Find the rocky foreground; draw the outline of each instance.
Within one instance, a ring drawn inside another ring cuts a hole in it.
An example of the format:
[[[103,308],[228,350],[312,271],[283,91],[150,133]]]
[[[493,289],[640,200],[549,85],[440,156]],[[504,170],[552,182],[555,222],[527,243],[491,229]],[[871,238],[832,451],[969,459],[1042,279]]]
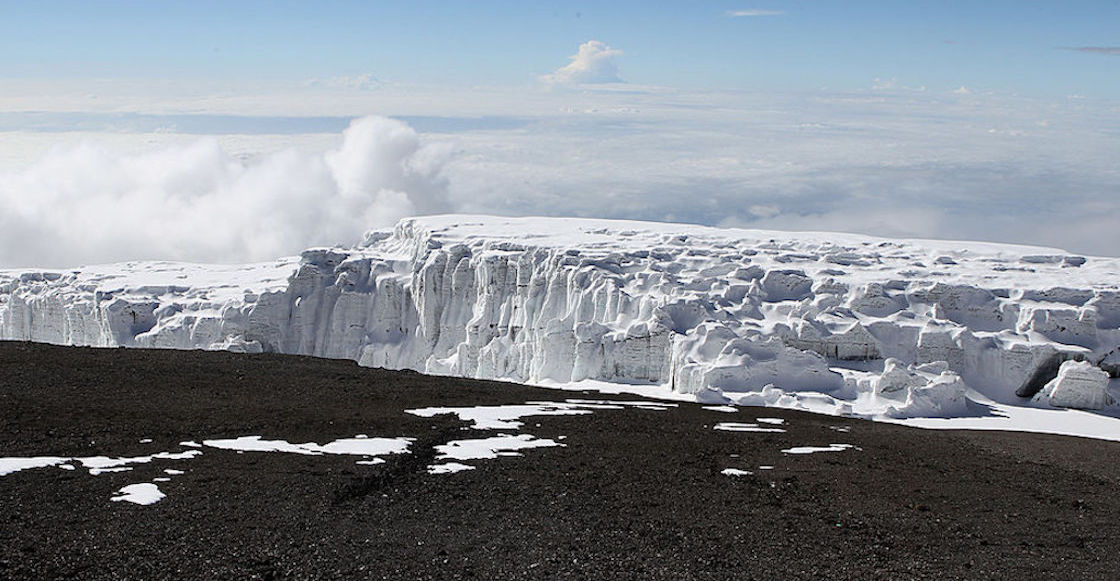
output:
[[[75,348],[0,341],[0,458],[92,458],[197,453],[187,459],[158,459],[95,475],[80,461],[20,470],[0,476],[0,578],[513,578],[970,579],[1113,578],[1120,565],[1114,542],[1120,537],[1119,444],[1066,437],[1013,433],[937,432],[778,409],[744,408],[729,413],[686,402],[666,409],[615,405],[586,414],[523,417],[520,429],[478,429],[454,415],[417,416],[408,409],[604,399],[599,395],[358,367],[354,362],[267,354]],[[258,452],[214,448],[204,442],[258,435],[266,440],[323,443],[356,436],[413,438],[407,453],[382,456],[383,463],[363,464],[353,455]],[[444,475],[428,473],[448,441],[522,433],[564,445],[521,450],[522,455],[465,462],[474,468]],[[124,486],[157,480],[164,497],[151,505],[112,501]],[[836,446],[833,451],[799,454],[791,450]],[[720,423],[738,425],[745,431],[714,429]]]

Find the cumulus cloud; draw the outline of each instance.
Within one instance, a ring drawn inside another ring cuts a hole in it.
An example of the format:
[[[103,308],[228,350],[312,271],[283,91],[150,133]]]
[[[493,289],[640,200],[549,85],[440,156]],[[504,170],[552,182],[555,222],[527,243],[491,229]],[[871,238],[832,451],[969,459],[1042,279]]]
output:
[[[53,150],[29,168],[0,176],[0,266],[71,266],[75,264],[149,258],[222,262],[266,260],[298,252],[309,246],[356,242],[367,228],[386,226],[406,216],[447,210],[447,182],[441,172],[449,154],[445,146],[422,144],[416,132],[400,121],[375,116],[352,121],[337,148],[315,155],[288,149],[245,163],[228,153],[213,138],[136,155],[118,155],[90,143]]]
[[[613,83],[622,82],[615,59],[623,54],[621,50],[615,49],[600,41],[591,40],[580,45],[578,53],[570,57],[571,62],[552,73],[541,77],[545,83],[556,85],[607,83]]]
[[[784,15],[785,11],[754,9],[745,9],[743,10],[733,10],[727,12],[728,16],[733,17],[747,17],[770,16],[777,16]]]
[[[1060,47],[1064,50],[1114,56],[1120,56],[1120,46],[1084,46],[1080,47]]]

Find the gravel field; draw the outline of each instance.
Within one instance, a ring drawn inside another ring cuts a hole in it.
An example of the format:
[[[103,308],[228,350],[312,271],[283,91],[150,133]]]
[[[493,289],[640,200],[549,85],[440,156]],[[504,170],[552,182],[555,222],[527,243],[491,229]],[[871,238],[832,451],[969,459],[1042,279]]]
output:
[[[266,354],[78,348],[0,341],[0,458],[58,457],[56,464],[0,475],[0,579],[294,578],[505,579],[595,578],[628,579],[1113,579],[1120,567],[1119,443],[1037,434],[932,431],[761,407],[723,412],[688,403],[655,407],[564,403],[571,399],[620,401],[634,399],[358,367],[352,362]],[[320,444],[357,437],[410,438],[409,453],[381,455],[382,464],[360,464],[370,456],[229,450],[206,443],[246,437]],[[559,402],[582,415],[526,416],[522,427],[482,430],[450,413],[420,418],[405,409],[512,404]],[[498,436],[524,434],[560,445],[521,450],[521,455],[461,461],[474,469],[445,474],[428,473],[449,442]],[[131,470],[94,474],[76,458],[148,456],[159,452],[180,456],[126,464]],[[153,483],[166,497],[147,505],[111,501],[124,486]],[[845,444],[807,455],[782,451]],[[719,423],[738,423],[739,430],[715,429]]]

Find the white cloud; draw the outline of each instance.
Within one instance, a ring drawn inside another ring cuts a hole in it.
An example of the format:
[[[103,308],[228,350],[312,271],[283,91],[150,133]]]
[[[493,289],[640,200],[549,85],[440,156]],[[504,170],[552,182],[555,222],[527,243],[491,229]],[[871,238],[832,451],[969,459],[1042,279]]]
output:
[[[408,90],[391,109],[398,114],[461,116],[416,126],[441,133],[421,136],[387,120],[358,124],[345,138],[321,134],[226,135],[199,143],[185,135],[96,133],[100,147],[68,147],[42,156],[49,143],[74,143],[71,134],[0,130],[0,265],[56,265],[139,258],[186,258],[229,262],[295,252],[310,244],[352,244],[364,230],[412,212],[454,211],[503,214],[606,217],[813,230],[836,230],[895,236],[970,239],[1048,245],[1088,254],[1120,254],[1120,201],[1114,160],[1120,157],[1120,111],[1114,102],[1087,99],[1042,101],[976,91],[964,99],[927,91],[785,94],[610,90],[552,91],[535,89]],[[455,155],[425,143],[446,140],[454,133]],[[288,114],[303,112],[306,101],[288,98]]]
[[[554,121],[542,120],[519,132],[457,136],[464,153],[447,167],[457,210],[482,213],[603,217],[734,225],[763,228],[858,232],[890,236],[998,241],[1053,246],[1087,254],[1116,255],[1120,250],[1120,200],[1113,160],[1120,154],[1120,135],[1109,129],[1120,123],[1120,111],[1111,105],[1058,107],[1052,103],[974,93],[969,99],[949,99],[926,92],[890,92],[860,95],[785,95],[779,98],[744,94],[647,96],[636,102],[638,114],[611,113],[609,104],[601,101],[597,113],[575,113]]]
[[[872,88],[874,90],[889,90],[894,89],[897,85],[897,78],[883,79],[877,77],[873,79]]]
[[[317,78],[310,79],[304,82],[304,86],[309,87],[321,87],[333,89],[370,90],[381,87],[383,84],[370,73],[365,73],[351,76],[341,76],[331,77],[323,79]]]
[[[447,210],[446,181],[441,172],[447,157],[442,146],[422,145],[416,132],[399,121],[374,116],[353,121],[336,149],[320,154],[305,154],[289,148],[245,164],[229,154],[212,137],[147,153],[119,155],[89,143],[55,149],[25,170],[0,176],[0,265],[68,266],[83,263],[149,258],[225,262],[266,260],[298,252],[309,246],[356,242],[368,228],[389,225],[407,215]]]
[[[613,83],[622,82],[615,59],[623,54],[621,50],[615,49],[600,41],[590,40],[580,45],[577,54],[571,57],[571,62],[552,73],[541,77],[545,83],[556,85],[607,83]]]
[[[744,10],[733,10],[727,12],[728,16],[733,17],[747,17],[770,16],[777,16],[784,15],[785,11],[754,9],[746,9]]]
[[[885,79],[877,77],[873,79],[872,86],[872,90],[881,91],[895,91],[924,92],[928,89],[926,86],[910,87],[900,85],[896,77]]]

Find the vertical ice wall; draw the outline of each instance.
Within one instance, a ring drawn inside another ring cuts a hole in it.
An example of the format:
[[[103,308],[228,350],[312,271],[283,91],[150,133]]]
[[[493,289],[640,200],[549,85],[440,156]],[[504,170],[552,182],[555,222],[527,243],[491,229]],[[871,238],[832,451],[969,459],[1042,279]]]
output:
[[[719,230],[692,226],[606,221],[448,216],[404,220],[392,231],[372,232],[360,248],[308,250],[300,259],[240,267],[139,263],[50,272],[0,273],[0,337],[81,345],[262,350],[354,359],[363,365],[532,382],[595,380],[665,386],[706,398],[761,403],[814,393],[835,402],[871,402],[893,415],[960,413],[968,387],[1001,402],[1019,402],[1045,386],[1064,360],[1085,360],[1105,370],[1120,367],[1120,261],[1082,258],[1055,251],[995,245],[892,241],[849,235]]]

